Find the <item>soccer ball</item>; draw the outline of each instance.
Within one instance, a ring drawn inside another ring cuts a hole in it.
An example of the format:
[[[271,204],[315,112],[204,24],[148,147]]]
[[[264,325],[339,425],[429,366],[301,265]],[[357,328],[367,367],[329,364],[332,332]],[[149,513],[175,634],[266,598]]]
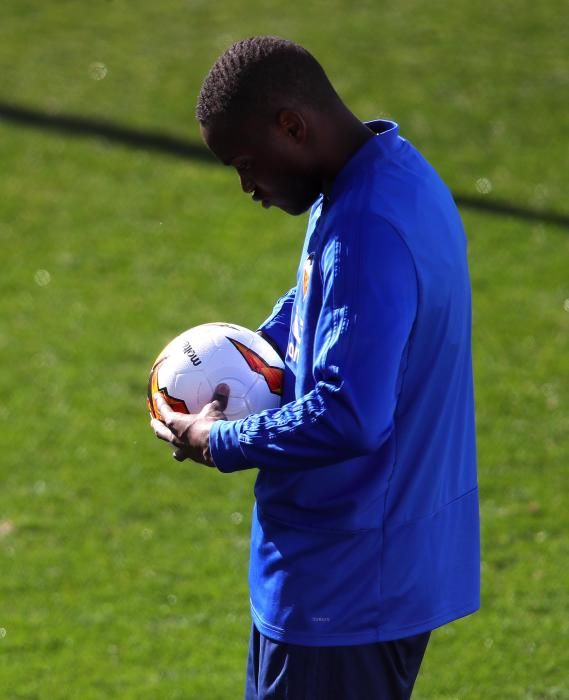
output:
[[[241,326],[224,323],[208,323],[191,328],[173,339],[158,356],[151,370],[148,383],[148,405],[151,415],[156,418],[161,418],[153,397],[158,391],[174,410],[183,413],[198,413],[212,398],[216,386],[221,383],[228,384],[230,391],[228,405],[224,412],[229,420],[239,419],[266,409],[279,407],[281,402],[284,370],[283,362],[271,345],[258,334]]]

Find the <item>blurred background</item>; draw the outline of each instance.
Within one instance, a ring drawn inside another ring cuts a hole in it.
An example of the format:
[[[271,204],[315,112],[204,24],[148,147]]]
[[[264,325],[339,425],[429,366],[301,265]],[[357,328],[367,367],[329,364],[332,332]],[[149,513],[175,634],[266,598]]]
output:
[[[205,321],[226,320],[255,328],[294,279],[306,220],[263,210],[242,197],[235,174],[214,164],[201,147],[193,110],[201,81],[216,57],[233,41],[255,34],[279,34],[305,45],[321,61],[343,98],[362,120],[388,115],[432,162],[456,194],[468,233],[474,297],[474,342],[483,538],[483,609],[476,615],[435,632],[416,687],[416,700],[569,698],[569,551],[568,442],[569,348],[568,61],[569,28],[566,2],[517,0],[487,3],[406,0],[394,3],[307,0],[297,5],[276,0],[238,2],[95,0],[89,3],[3,0],[0,10],[0,494],[0,698],[61,699],[241,698],[250,620],[246,576],[254,470],[228,475],[174,460],[149,431],[145,395],[149,366],[165,342],[185,328]]]

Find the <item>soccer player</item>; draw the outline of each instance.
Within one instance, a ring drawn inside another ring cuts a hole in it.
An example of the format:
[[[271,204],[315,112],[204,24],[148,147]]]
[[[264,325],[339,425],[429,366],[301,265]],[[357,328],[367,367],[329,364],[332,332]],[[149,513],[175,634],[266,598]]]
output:
[[[464,230],[452,196],[436,172],[390,120],[362,123],[343,103],[315,58],[301,46],[276,37],[253,37],[231,46],[216,62],[202,85],[196,112],[205,142],[221,162],[236,169],[244,191],[266,207],[275,206],[294,216],[311,210],[295,286],[279,300],[260,330],[286,359],[283,406],[232,422],[222,415],[228,388],[220,385],[216,399],[195,417],[176,413],[157,398],[164,422],[152,421],[156,435],[174,445],[177,459],[190,458],[227,473],[257,467],[249,573],[252,625],[246,681],[246,700],[397,700],[409,698],[432,630],[479,609],[479,531],[471,347],[471,297]]]

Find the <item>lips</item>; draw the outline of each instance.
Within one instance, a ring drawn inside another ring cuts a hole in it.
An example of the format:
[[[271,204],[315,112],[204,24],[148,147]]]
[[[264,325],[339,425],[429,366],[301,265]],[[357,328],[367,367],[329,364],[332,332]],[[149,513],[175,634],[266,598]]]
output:
[[[265,208],[269,208],[271,205],[269,198],[265,194],[260,192],[259,190],[255,190],[252,196],[253,201],[257,202],[261,202],[262,206]]]

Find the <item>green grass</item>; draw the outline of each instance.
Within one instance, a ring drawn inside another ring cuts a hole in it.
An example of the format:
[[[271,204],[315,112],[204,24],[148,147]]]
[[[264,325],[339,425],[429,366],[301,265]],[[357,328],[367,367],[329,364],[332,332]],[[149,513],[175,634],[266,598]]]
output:
[[[0,250],[0,345],[3,369],[0,373],[0,697],[9,699],[240,698],[249,625],[246,578],[253,472],[228,475],[173,461],[147,428],[145,384],[150,362],[169,337],[198,322],[223,319],[255,327],[294,278],[305,221],[253,207],[240,193],[235,175],[217,167],[122,147],[102,140],[72,138],[0,122]],[[232,40],[256,33],[281,33],[306,44],[322,61],[345,98],[361,117],[392,114],[458,193],[477,195],[476,181],[486,177],[493,187],[486,197],[536,209],[566,211],[564,150],[569,131],[565,97],[569,72],[561,2],[480,4],[407,1],[379,9],[377,3],[309,2],[298,8],[278,2],[161,2],[36,3],[6,0],[0,12],[0,100],[58,114],[96,116],[141,129],[157,129],[198,140],[192,109],[202,77],[217,54]],[[475,359],[483,536],[483,607],[480,613],[435,632],[416,689],[417,700],[569,698],[568,496],[569,230],[551,225],[465,210],[475,302]],[[91,79],[89,66],[102,61],[109,71],[102,81]]]

